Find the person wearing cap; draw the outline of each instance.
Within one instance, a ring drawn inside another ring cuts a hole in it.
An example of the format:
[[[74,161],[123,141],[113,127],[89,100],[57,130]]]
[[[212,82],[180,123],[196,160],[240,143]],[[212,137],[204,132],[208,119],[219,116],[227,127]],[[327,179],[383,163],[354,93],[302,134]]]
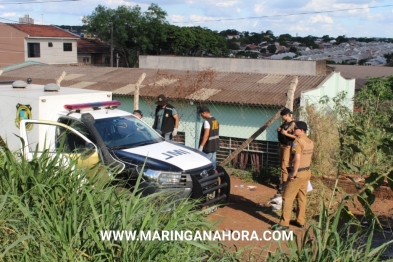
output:
[[[292,113],[290,109],[284,108],[280,113],[283,121],[284,121],[277,131],[278,135],[278,140],[280,144],[279,154],[279,158],[281,170],[281,182],[278,189],[278,194],[283,194],[286,185],[288,181],[288,172],[287,168],[289,167],[290,159],[290,155],[292,143],[296,137],[294,135],[294,129],[295,123],[291,116]]]
[[[204,152],[209,160],[212,161],[215,171],[216,169],[216,153],[219,149],[219,124],[218,120],[213,117],[210,112],[209,108],[206,106],[201,106],[198,110],[201,116],[205,120],[202,126],[201,131],[198,150]]]
[[[302,121],[295,121],[294,135],[297,136],[292,145],[293,162],[292,160],[293,173],[289,175],[291,176],[283,196],[283,202],[282,215],[279,224],[273,226],[272,229],[277,230],[285,230],[289,228],[289,225],[293,225],[298,227],[303,228],[305,223],[305,218],[307,199],[306,195],[307,193],[308,182],[311,177],[310,165],[314,147],[314,142],[307,137],[306,132],[308,128],[306,123]],[[297,205],[296,220],[290,220],[292,211],[292,207],[295,197],[297,200]]]
[[[143,114],[141,110],[134,110],[133,112],[133,116],[134,114],[137,118],[142,119],[143,118]]]
[[[154,122],[153,127],[158,133],[160,133],[165,140],[172,140],[173,137],[177,135],[178,128],[179,122],[179,118],[176,110],[173,105],[169,104],[169,99],[162,94],[157,97],[157,101],[155,102],[157,105],[155,113],[155,118]]]

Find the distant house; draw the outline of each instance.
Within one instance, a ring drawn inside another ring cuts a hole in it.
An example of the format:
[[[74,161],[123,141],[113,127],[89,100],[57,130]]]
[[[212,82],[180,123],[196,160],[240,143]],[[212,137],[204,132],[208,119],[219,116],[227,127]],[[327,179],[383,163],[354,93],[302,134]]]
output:
[[[110,45],[107,44],[97,39],[80,38],[77,42],[77,48],[78,52],[77,53],[78,63],[83,63],[83,64],[99,66],[110,66]]]
[[[1,56],[0,63],[0,67],[3,67],[18,63],[29,61],[39,62],[49,64],[73,64],[77,63],[77,41],[78,37],[74,35],[56,27],[48,25],[24,24],[16,24],[0,23],[1,30],[0,31],[0,50]]]
[[[244,46],[244,49],[247,49],[248,46],[250,49],[251,50],[259,50],[262,48],[254,44],[248,44]]]
[[[238,39],[240,38],[240,35],[227,35],[226,39],[228,40],[232,40],[233,38]]]
[[[320,44],[319,43],[319,47],[320,49],[327,48],[331,48],[332,46],[332,45],[329,41],[328,43],[324,42]]]
[[[286,51],[288,48],[284,46],[279,45],[275,47],[277,48],[276,54],[277,53],[282,53],[286,52]]]

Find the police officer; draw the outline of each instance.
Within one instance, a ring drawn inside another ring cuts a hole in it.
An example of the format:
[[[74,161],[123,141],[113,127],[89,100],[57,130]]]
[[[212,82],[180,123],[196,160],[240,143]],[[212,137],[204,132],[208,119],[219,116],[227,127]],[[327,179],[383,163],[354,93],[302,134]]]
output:
[[[292,143],[296,137],[295,137],[293,133],[295,124],[291,116],[291,110],[285,107],[280,113],[284,122],[277,130],[278,134],[278,140],[280,144],[279,156],[281,169],[281,182],[279,186],[278,193],[283,194],[286,185],[288,180],[288,172],[287,168],[289,167],[291,147]]]
[[[306,132],[308,128],[306,123],[302,121],[297,121],[295,124],[294,133],[296,138],[292,145],[293,162],[292,160],[293,173],[290,176],[290,180],[284,193],[283,198],[283,208],[280,223],[271,228],[275,230],[284,230],[288,229],[290,224],[302,228],[304,227],[305,222],[306,204],[307,198],[306,198],[308,183],[311,177],[310,165],[314,147],[314,142],[307,137]],[[293,202],[296,197],[297,201],[297,209],[296,220],[290,220],[291,216]]]
[[[155,113],[155,118],[154,122],[153,127],[158,133],[160,133],[165,140],[172,140],[173,137],[177,135],[178,128],[179,124],[179,118],[176,110],[174,106],[168,103],[169,99],[162,94],[157,97],[157,101],[155,102],[157,105]]]
[[[215,171],[216,169],[216,154],[219,149],[219,124],[218,120],[213,117],[210,112],[209,108],[206,106],[201,106],[198,110],[200,114],[205,120],[201,129],[201,132],[198,150],[204,152],[209,160],[212,161]]]

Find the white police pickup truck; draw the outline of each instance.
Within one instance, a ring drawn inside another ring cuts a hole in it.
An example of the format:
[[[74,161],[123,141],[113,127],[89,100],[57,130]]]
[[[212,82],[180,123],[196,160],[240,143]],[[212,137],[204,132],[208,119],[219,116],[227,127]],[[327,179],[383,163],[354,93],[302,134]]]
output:
[[[230,192],[230,178],[222,167],[213,170],[213,164],[200,152],[192,148],[173,142],[166,141],[153,129],[144,122],[128,112],[118,109],[120,102],[112,100],[112,93],[100,91],[69,88],[58,89],[53,86],[46,86],[29,84],[24,87],[1,86],[0,102],[6,109],[1,112],[3,119],[0,135],[6,141],[10,148],[15,150],[17,142],[20,149],[20,139],[14,135],[19,132],[25,143],[23,154],[26,158],[31,159],[45,150],[49,152],[56,152],[60,150],[62,155],[79,158],[77,165],[91,167],[99,162],[117,171],[114,175],[116,180],[131,187],[144,166],[141,185],[144,194],[150,194],[159,191],[166,191],[175,192],[179,198],[188,197],[202,200],[200,206],[209,206],[228,199]],[[39,120],[34,120],[35,114]]]

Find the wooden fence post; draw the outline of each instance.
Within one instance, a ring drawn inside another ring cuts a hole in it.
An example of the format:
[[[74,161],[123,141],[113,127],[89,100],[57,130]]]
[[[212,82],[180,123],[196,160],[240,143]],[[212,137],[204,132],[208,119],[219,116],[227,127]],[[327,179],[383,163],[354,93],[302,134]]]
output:
[[[263,132],[273,123],[280,117],[280,113],[283,108],[280,108],[275,115],[256,131],[234,151],[224,160],[220,163],[220,166],[225,166],[245,148],[257,137]],[[298,79],[296,75],[291,82],[289,89],[287,93],[287,98],[286,107],[292,110],[293,110],[293,103],[295,90],[298,83]]]
[[[234,151],[224,160],[220,163],[220,166],[224,166],[226,165],[237,155],[246,147],[257,137],[264,131],[275,121],[280,117],[280,111],[284,108],[280,108],[274,116],[261,127],[255,132]]]
[[[60,87],[61,82],[64,78],[66,76],[66,72],[64,71],[63,71],[59,78],[56,80],[56,84]]]
[[[141,83],[142,83],[146,76],[146,73],[143,73],[140,77],[136,84],[136,85],[134,93],[134,110],[138,110],[139,108],[139,92]]]

